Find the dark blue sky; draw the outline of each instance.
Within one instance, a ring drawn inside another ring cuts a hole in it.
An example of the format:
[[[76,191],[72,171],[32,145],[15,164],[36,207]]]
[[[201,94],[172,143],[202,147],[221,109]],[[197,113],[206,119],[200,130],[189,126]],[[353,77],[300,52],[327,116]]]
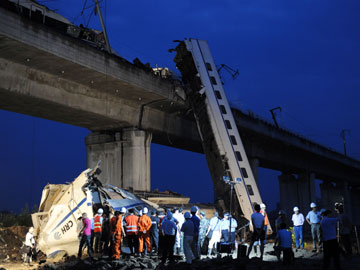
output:
[[[278,116],[282,126],[339,151],[343,149],[340,133],[342,129],[349,129],[348,140],[348,152],[350,156],[360,159],[360,129],[359,125],[360,75],[360,2],[356,0],[341,1],[335,0],[270,1],[266,0],[147,1],[131,1],[103,0],[102,5],[111,45],[122,57],[132,60],[137,57],[143,61],[174,69],[173,56],[167,50],[174,47],[172,40],[190,37],[208,40],[216,63],[224,63],[239,70],[240,76],[234,81],[225,73],[225,89],[231,104],[244,110],[249,110],[270,119],[269,109],[280,105],[283,110]],[[0,110],[1,131],[0,136],[0,165],[3,186],[0,198],[0,209],[18,210],[27,202],[38,204],[43,186],[47,183],[60,183],[73,180],[86,166],[84,139],[88,130]],[[163,189],[169,188],[192,197],[194,202],[212,202],[212,185],[205,160],[202,155],[152,144],[152,187]],[[80,15],[84,1],[58,0],[40,1],[77,24],[86,24],[90,9],[85,11],[85,18]],[[260,191],[272,209],[278,200],[277,172],[261,169],[260,174]],[[98,18],[93,16],[88,26],[100,29]]]

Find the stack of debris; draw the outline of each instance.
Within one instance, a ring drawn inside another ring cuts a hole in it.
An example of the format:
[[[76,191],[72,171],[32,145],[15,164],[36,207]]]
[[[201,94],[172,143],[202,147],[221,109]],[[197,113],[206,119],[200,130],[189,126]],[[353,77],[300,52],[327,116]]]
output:
[[[28,232],[28,228],[24,226],[12,226],[14,227],[10,227],[0,228],[0,262],[16,261],[20,261],[21,259],[21,254],[20,250],[25,239],[26,233]]]

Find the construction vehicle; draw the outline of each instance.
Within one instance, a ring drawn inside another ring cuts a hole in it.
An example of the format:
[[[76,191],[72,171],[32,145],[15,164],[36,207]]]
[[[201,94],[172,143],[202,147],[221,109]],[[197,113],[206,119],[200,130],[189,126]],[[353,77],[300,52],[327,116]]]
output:
[[[230,210],[239,218],[242,216],[249,220],[254,212],[254,203],[261,204],[262,200],[239,133],[217,69],[206,41],[195,39],[181,40],[175,49],[176,55],[174,60],[181,73],[187,95],[196,120],[204,151],[213,181],[215,193],[215,200],[219,198],[229,198],[229,188],[225,183],[231,183],[236,195],[240,208],[235,206],[235,211]],[[229,210],[230,202],[224,201],[225,204]],[[234,198],[230,198],[231,202]]]
[[[120,210],[123,206],[128,210],[133,208],[135,213],[139,214],[142,209],[146,207],[151,211],[155,209],[153,204],[149,204],[145,201],[141,200],[131,193],[127,191],[111,185],[103,185],[97,177],[101,171],[98,166],[96,168],[83,171],[73,182],[66,184],[48,184],[43,191],[38,213],[32,214],[32,219],[37,242],[37,248],[43,252],[49,257],[51,257],[61,251],[69,255],[73,255],[77,254],[78,248],[78,222],[83,213],[87,213],[88,218],[92,219],[99,208],[102,208],[106,214]]]

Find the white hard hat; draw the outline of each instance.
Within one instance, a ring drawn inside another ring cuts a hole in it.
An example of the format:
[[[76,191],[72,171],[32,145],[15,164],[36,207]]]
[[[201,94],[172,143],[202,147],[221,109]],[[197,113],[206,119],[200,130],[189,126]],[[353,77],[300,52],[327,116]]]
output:
[[[125,207],[123,207],[120,209],[120,213],[121,213],[125,214],[127,211]]]
[[[147,214],[148,212],[148,208],[146,207],[144,207],[142,212],[144,213],[142,214]]]
[[[103,209],[101,208],[99,208],[97,212],[99,214],[103,214]]]
[[[184,215],[185,220],[186,219],[190,219],[191,218],[191,214],[188,212],[187,211]]]
[[[310,208],[314,208],[317,207],[315,203],[312,202],[310,205]]]
[[[294,212],[299,211],[299,209],[296,205],[293,209]]]
[[[192,213],[196,213],[198,211],[198,207],[196,206],[192,206],[190,212]]]
[[[266,205],[263,203],[261,203],[260,206],[263,210],[264,209],[266,208]]]
[[[141,216],[143,215],[143,211],[141,209],[139,212],[140,217]]]
[[[30,233],[33,233],[34,229],[33,227],[30,227],[29,230]]]

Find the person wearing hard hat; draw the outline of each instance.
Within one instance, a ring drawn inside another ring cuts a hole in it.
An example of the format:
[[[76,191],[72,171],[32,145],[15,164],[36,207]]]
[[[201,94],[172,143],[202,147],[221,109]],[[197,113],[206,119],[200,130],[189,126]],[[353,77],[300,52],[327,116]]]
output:
[[[115,223],[115,229],[113,235],[114,242],[113,249],[113,259],[118,260],[120,259],[121,251],[121,246],[123,231],[123,214],[121,213],[124,213],[122,208],[122,211],[119,213],[118,211]],[[125,211],[126,213],[126,208]]]
[[[150,229],[150,235],[151,245],[154,250],[155,253],[158,253],[159,247],[159,232],[160,220],[158,216],[156,215],[156,211],[152,211],[150,218],[152,222],[152,225]]]
[[[162,263],[165,264],[167,259],[169,259],[171,263],[175,259],[173,258],[174,250],[175,239],[177,231],[177,226],[174,219],[172,214],[171,211],[168,211],[166,216],[161,224],[161,232],[163,236],[162,243]]]
[[[196,215],[198,211],[199,210],[197,206],[192,206],[190,210],[191,214],[192,215],[191,220],[194,224],[194,233],[192,249],[195,259],[200,259],[200,252],[198,244],[199,237],[199,233],[200,221],[199,217]]]
[[[212,253],[212,250],[215,249],[216,251],[217,243],[220,242],[221,236],[221,229],[219,216],[218,212],[215,212],[213,217],[210,220],[210,225],[207,232],[206,236],[211,240],[209,240],[208,251],[208,257],[211,257]]]
[[[186,262],[187,264],[191,264],[193,259],[195,258],[193,253],[191,247],[193,243],[194,228],[194,224],[191,220],[191,214],[188,212],[187,211],[184,215],[185,220],[186,220],[183,224],[181,228],[181,230],[184,234],[184,245],[183,243],[184,249],[184,253],[186,258]]]
[[[321,218],[320,214],[317,210],[317,206],[316,204],[312,202],[310,205],[310,208],[313,209],[309,211],[306,217],[306,220],[311,227],[311,231],[313,242],[313,252],[315,252],[317,251],[316,242],[318,242],[318,246],[319,252],[320,252],[322,248],[321,241],[320,224]]]
[[[200,213],[201,221],[200,219],[199,232],[199,239],[198,243],[199,247],[197,247],[201,250],[202,247],[205,239],[206,238],[206,234],[209,227],[210,220],[207,218],[206,217],[206,213],[205,211],[201,211]]]
[[[32,257],[34,253],[35,246],[35,242],[33,234],[34,228],[32,227],[30,227],[25,237],[25,252],[26,256],[25,263],[26,264],[29,266],[31,266],[30,263]]]
[[[263,203],[261,203],[260,206],[261,209],[260,212],[264,217],[264,224],[265,238],[264,243],[266,246],[267,234],[269,222],[268,216],[266,210],[266,205]]]
[[[286,212],[284,210],[280,210],[278,213],[279,216],[278,217],[275,221],[275,226],[276,232],[280,230],[280,224],[285,223],[286,225]]]
[[[97,253],[101,252],[101,242],[102,230],[103,216],[102,218],[103,213],[103,209],[101,208],[99,208],[94,218],[94,236],[95,252]]]
[[[133,255],[138,252],[138,222],[139,218],[138,216],[134,214],[134,209],[129,209],[129,215],[125,218],[126,226],[126,236],[128,240],[130,252],[131,252],[131,255]]]
[[[296,205],[293,209],[294,213],[292,216],[292,220],[294,228],[294,232],[296,243],[296,252],[299,248],[304,249],[303,233],[303,229],[304,217],[302,213],[300,213],[299,209]]]
[[[339,246],[337,240],[337,234],[336,232],[337,228],[338,218],[333,218],[329,217],[332,211],[328,210],[322,209],[321,214],[323,218],[320,223],[322,229],[323,235],[324,244],[323,242],[324,247],[323,264],[323,270],[327,270],[329,268],[331,259],[333,259],[335,267],[337,270],[341,269],[339,255],[340,251]]]
[[[175,208],[174,210],[173,217],[178,221],[177,225],[178,229],[176,236],[175,246],[176,250],[176,254],[179,255],[180,255],[181,249],[181,241],[182,235],[181,228],[183,224],[185,221],[184,217],[182,213],[180,213],[179,209]]]
[[[152,250],[150,239],[150,229],[152,225],[152,221],[148,215],[148,208],[144,207],[142,211],[142,215],[139,219],[138,223],[139,229],[139,251],[142,256],[144,256],[143,252],[144,250],[143,245],[144,247],[144,240],[145,242],[147,247],[147,251],[149,254],[153,251]]]
[[[229,213],[224,213],[224,216],[220,223],[222,239],[223,237],[224,241],[225,242],[229,242],[229,230],[230,224],[229,217]]]

